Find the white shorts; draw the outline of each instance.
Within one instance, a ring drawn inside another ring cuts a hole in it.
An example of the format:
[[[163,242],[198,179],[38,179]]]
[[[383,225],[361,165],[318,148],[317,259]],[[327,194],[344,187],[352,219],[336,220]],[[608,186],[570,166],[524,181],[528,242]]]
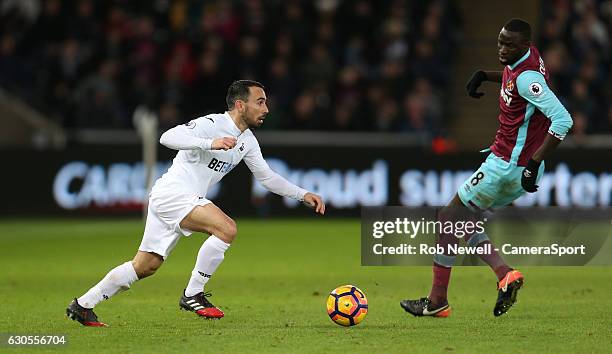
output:
[[[189,236],[194,232],[180,228],[180,222],[197,206],[203,206],[212,202],[201,196],[185,194],[174,194],[164,191],[156,191],[151,194],[149,200],[148,211],[144,233],[142,241],[139,247],[139,251],[152,252],[160,255],[165,259],[174,248],[181,236]]]

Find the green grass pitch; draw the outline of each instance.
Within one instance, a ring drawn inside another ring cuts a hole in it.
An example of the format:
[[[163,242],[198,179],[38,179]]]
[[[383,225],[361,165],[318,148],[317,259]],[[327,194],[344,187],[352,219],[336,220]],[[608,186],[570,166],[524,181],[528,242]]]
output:
[[[415,318],[405,313],[398,305],[400,299],[424,296],[430,291],[431,267],[360,267],[359,220],[330,220],[319,217],[297,220],[237,219],[239,234],[221,266],[207,286],[213,293],[211,300],[225,311],[226,317],[220,320],[206,320],[178,309],[178,300],[187,281],[203,237],[200,233],[183,239],[156,275],[135,284],[132,289],[100,304],[95,310],[101,319],[111,325],[106,328],[85,328],[65,317],[65,308],[72,298],[80,295],[103,277],[108,270],[133,256],[140,242],[143,226],[141,220],[0,220],[0,300],[0,333],[27,334],[65,334],[70,344],[62,348],[46,347],[12,349],[0,343],[0,351],[143,352],[318,352],[322,353],[385,352],[537,353],[550,352],[603,352],[612,349],[612,267],[535,267],[521,268],[526,277],[517,305],[499,319],[492,316],[492,308],[496,296],[494,275],[487,267],[458,267],[453,270],[449,293],[453,314],[449,319]],[[332,323],[326,314],[325,303],[329,290],[350,282],[365,291],[369,301],[369,313],[362,324],[347,329]]]

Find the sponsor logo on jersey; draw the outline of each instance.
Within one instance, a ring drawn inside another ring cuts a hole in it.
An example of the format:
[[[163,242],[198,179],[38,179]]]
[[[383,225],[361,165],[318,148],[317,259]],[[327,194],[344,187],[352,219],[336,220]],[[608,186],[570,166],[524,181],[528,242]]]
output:
[[[512,101],[512,97],[513,99],[511,92],[507,91],[507,88],[503,88],[503,85],[501,90],[500,88],[500,95],[501,97],[508,107],[509,107]]]
[[[539,70],[541,74],[545,76],[546,74],[546,70],[544,62],[542,58],[540,56],[539,61]]]
[[[230,164],[232,163],[222,161],[215,158],[212,158],[209,164],[208,163],[208,168],[212,169],[212,170],[217,172],[226,173],[230,171],[236,165]]]
[[[245,148],[244,143],[244,141],[239,148],[239,151],[243,152],[244,150],[244,146]]]

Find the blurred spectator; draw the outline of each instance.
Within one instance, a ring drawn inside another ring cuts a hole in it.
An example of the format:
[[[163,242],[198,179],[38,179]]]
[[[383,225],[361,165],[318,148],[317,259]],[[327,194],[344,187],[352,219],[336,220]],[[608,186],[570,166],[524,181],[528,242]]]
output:
[[[612,99],[612,90],[608,89],[612,78],[612,54],[610,46],[610,35],[612,27],[612,1],[608,0],[544,0],[543,5],[543,25],[539,41],[545,63],[551,75],[552,81],[561,99],[573,115],[574,121],[573,135],[577,142],[583,141],[585,134],[606,132],[610,132],[609,113],[609,103]]]
[[[289,128],[293,129],[310,130],[315,129],[320,126],[320,116],[317,111],[316,98],[314,93],[310,91],[303,91],[296,99],[293,104],[293,111]]]
[[[127,120],[121,108],[118,95],[118,91],[115,82],[117,71],[117,63],[113,61],[108,60],[102,62],[99,66],[98,71],[84,80],[75,90],[76,116],[76,122],[78,126],[90,128],[120,128],[126,126],[125,121]]]
[[[349,131],[413,131],[431,133],[440,125],[445,110],[435,92],[445,92],[452,65],[448,59],[455,42],[454,35],[459,22],[451,0],[416,2],[404,0],[362,0],[352,1],[330,0],[303,1],[227,0],[114,1],[5,0],[0,7],[0,84],[68,127],[131,128],[130,114],[137,105],[144,104],[158,111],[162,129],[200,115],[225,109],[225,90],[231,81],[240,78],[258,79],[266,86],[272,110],[263,129],[293,129]],[[595,24],[577,26],[577,35],[585,35],[601,50],[609,38],[601,31],[603,23],[600,18]],[[586,60],[582,67],[583,76],[589,76],[593,70]],[[584,9],[587,20],[594,20],[589,6]]]
[[[175,103],[171,101],[166,101],[162,103],[159,109],[158,115],[159,123],[159,129],[164,131],[182,123],[183,121],[179,115],[179,111]]]
[[[399,109],[396,100],[387,97],[383,99],[382,103],[376,112],[375,120],[375,126],[378,131],[387,131],[389,132],[397,130]]]
[[[298,88],[296,84],[295,74],[290,71],[290,65],[288,60],[280,56],[277,56],[269,62],[268,76],[265,84],[268,100],[268,104],[270,111],[265,123],[262,127],[264,129],[277,129],[282,127],[284,122],[288,120],[290,116],[291,106],[292,101]]]
[[[354,131],[363,130],[362,126],[363,122],[360,118],[358,109],[359,109],[358,103],[354,99],[348,98],[338,102],[334,108],[333,116],[331,121],[328,126],[328,129],[332,131]]]
[[[13,90],[18,88],[14,86],[19,82],[20,71],[20,67],[19,63],[20,59],[17,55],[16,50],[16,41],[13,35],[9,34],[4,34],[0,39],[0,85],[8,89]]]
[[[304,62],[301,73],[302,77],[302,82],[307,89],[317,84],[323,83],[325,85],[331,83],[336,74],[336,68],[328,50],[322,43],[316,43],[310,48],[308,57]]]
[[[583,143],[587,132],[588,122],[588,118],[583,112],[579,111],[573,111],[572,114],[573,122],[574,122],[572,130],[572,137],[575,142],[579,144]]]
[[[432,133],[437,132],[440,123],[442,112],[442,107],[440,99],[432,92],[431,85],[427,79],[421,78],[415,81],[414,89],[404,97],[402,117],[399,124],[399,130],[409,132]]]

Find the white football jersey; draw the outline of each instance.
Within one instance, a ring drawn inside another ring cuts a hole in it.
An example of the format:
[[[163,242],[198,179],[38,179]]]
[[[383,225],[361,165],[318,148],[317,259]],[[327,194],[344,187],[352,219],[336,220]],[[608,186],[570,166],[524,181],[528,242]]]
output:
[[[171,191],[175,193],[193,194],[204,197],[211,186],[218,182],[244,159],[245,163],[257,179],[269,190],[278,194],[300,200],[304,197],[306,191],[292,184],[271,170],[262,155],[257,139],[249,128],[241,133],[239,128],[235,124],[228,112],[221,114],[212,114],[195,119],[183,125],[177,126],[164,133],[166,146],[179,150],[170,168],[161,178],[157,180],[153,188],[153,193],[157,190]],[[224,137],[235,137],[237,142],[234,148],[227,150],[211,150],[201,146],[203,139],[215,139]]]

